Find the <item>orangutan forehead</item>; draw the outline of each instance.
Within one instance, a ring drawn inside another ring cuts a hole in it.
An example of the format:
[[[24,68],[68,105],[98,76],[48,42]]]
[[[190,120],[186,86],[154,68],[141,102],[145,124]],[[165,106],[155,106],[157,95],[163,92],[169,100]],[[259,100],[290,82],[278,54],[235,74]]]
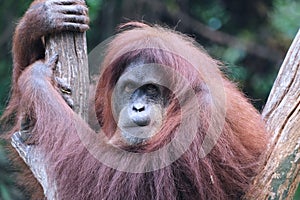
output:
[[[123,73],[123,77],[127,79],[128,80],[133,80],[138,81],[141,83],[156,83],[161,85],[162,84],[167,84],[166,79],[170,79],[170,75],[171,73],[169,68],[168,70],[168,67],[155,63],[145,63],[143,59],[138,59],[138,60],[128,64]],[[162,82],[162,80],[166,80],[165,81]]]

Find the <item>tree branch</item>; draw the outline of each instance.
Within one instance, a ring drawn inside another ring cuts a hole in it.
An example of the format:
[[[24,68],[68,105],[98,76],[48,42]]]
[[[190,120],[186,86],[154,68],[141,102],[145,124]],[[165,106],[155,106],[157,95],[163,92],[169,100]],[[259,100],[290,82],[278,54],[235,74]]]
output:
[[[292,199],[298,186],[300,179],[299,170],[300,172],[300,153],[299,149],[300,145],[300,79],[300,29],[292,44],[282,65],[263,112],[263,117],[265,118],[268,132],[271,133],[271,140],[267,157],[264,167],[255,179],[253,184],[246,196],[246,199]]]
[[[88,68],[87,47],[86,42],[86,37],[85,33],[60,33],[52,36],[46,39],[46,59],[54,55],[55,53],[59,55],[59,60],[57,64],[56,76],[60,78],[71,88],[72,92],[71,96],[74,102],[74,111],[80,115],[83,119],[87,121],[88,115],[88,89],[89,85]]]

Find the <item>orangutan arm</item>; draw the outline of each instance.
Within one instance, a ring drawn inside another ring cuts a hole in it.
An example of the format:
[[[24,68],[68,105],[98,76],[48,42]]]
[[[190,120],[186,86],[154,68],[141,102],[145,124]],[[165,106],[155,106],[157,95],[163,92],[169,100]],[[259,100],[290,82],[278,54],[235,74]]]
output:
[[[50,34],[66,31],[71,31],[82,32],[87,30],[88,28],[89,19],[87,15],[88,10],[83,1],[75,0],[64,1],[62,0],[35,0],[20,21],[15,31],[13,42],[13,51],[14,73],[13,81],[16,82],[18,78],[24,69],[31,64],[36,61],[44,58],[44,51],[45,53],[44,45],[41,38]]]

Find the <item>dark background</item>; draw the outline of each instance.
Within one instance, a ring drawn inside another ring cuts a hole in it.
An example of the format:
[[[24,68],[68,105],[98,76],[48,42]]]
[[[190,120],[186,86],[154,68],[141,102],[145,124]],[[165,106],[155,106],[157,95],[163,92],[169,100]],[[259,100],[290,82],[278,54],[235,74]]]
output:
[[[258,110],[262,110],[283,59],[293,38],[300,27],[300,1],[294,0],[178,0],[86,0],[90,10],[91,23],[90,29],[87,33],[89,51],[115,32],[117,25],[132,20],[143,20],[150,23],[155,23],[184,33],[196,39],[213,57],[222,61],[228,67],[223,71],[236,83],[252,102]],[[0,115],[3,110],[9,97],[12,66],[12,59],[11,48],[13,31],[19,19],[27,9],[31,1],[27,0],[0,0],[0,11],[1,15],[0,24]],[[4,147],[4,141],[0,141],[0,199],[9,200],[22,199],[18,188],[14,186],[12,174],[13,169],[7,159]],[[300,189],[298,193],[294,200],[300,199]]]

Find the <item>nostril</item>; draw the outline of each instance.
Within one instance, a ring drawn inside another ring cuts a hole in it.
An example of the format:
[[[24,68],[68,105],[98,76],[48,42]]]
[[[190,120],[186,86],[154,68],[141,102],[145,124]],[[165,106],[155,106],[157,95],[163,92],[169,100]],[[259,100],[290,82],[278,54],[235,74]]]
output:
[[[145,107],[139,108],[133,107],[133,110],[136,112],[141,112],[145,110]]]
[[[142,104],[138,103],[138,104],[133,105],[133,109],[132,107],[133,111],[137,112],[141,112],[145,111],[145,106]]]

